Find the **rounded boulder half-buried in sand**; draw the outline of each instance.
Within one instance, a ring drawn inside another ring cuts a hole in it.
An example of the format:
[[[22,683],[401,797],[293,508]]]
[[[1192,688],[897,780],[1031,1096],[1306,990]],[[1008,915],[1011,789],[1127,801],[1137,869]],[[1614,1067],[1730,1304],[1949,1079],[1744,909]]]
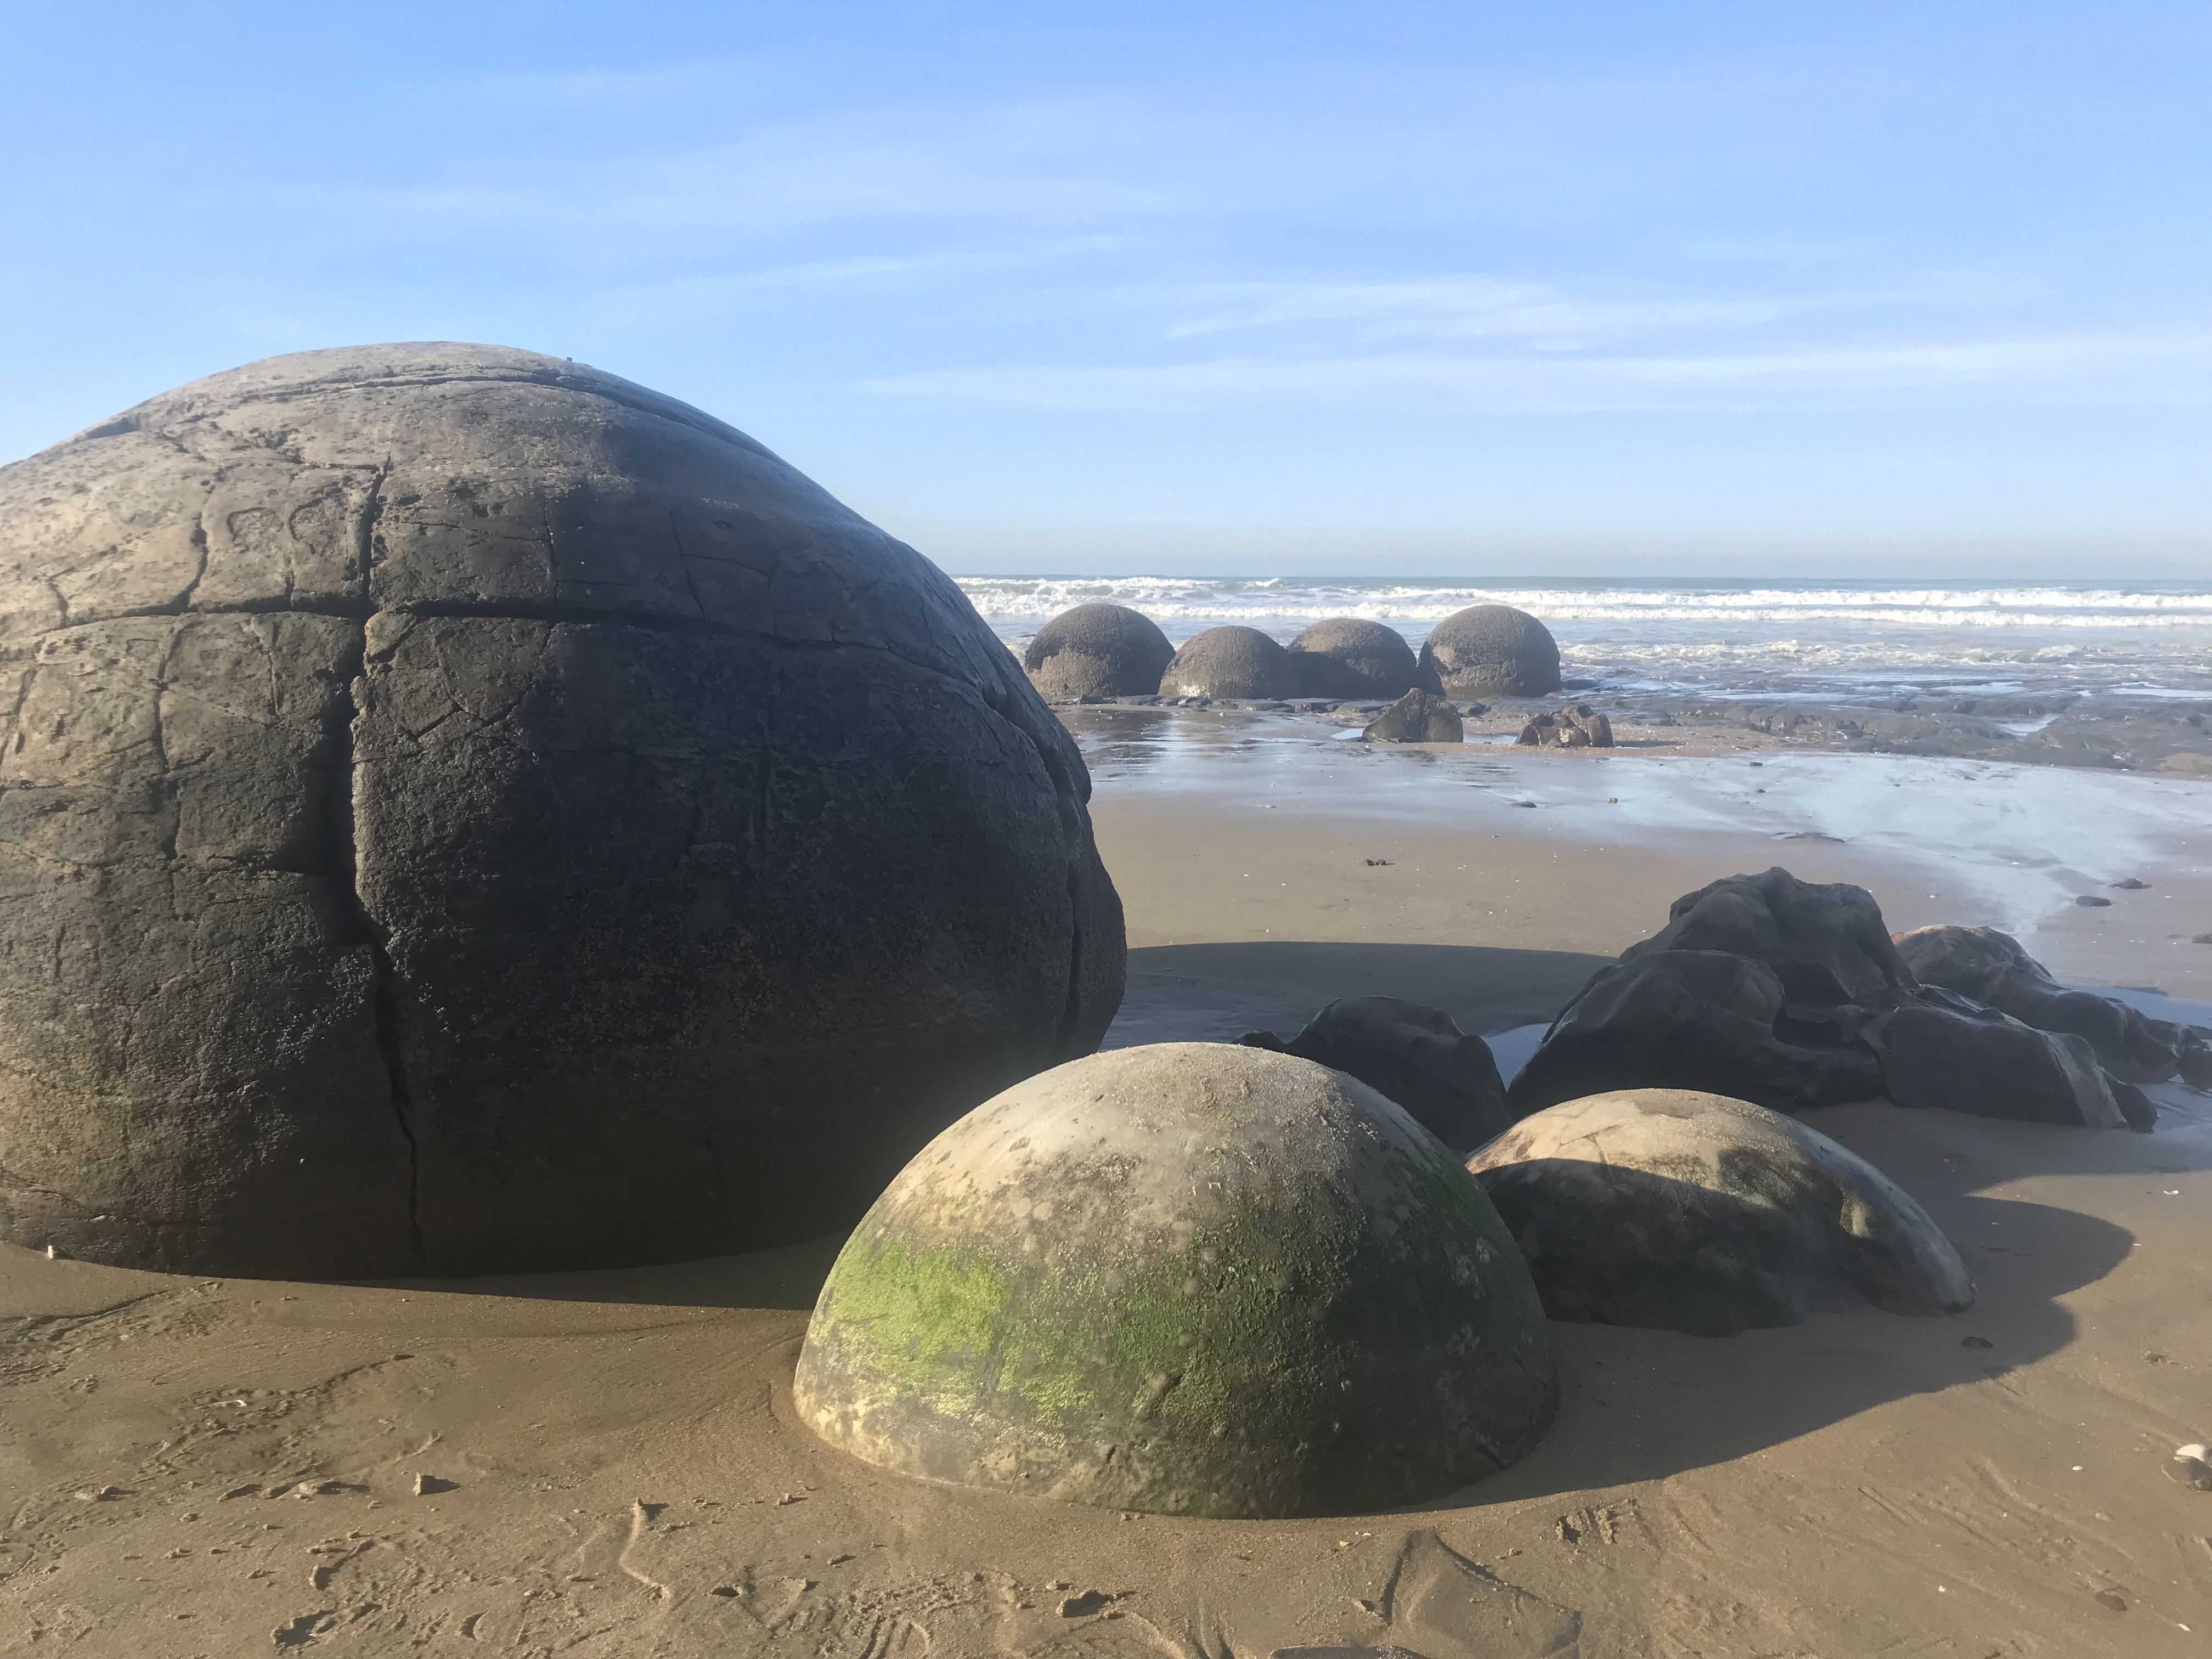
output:
[[[1127,1510],[1220,1516],[1273,1517],[1388,1508],[1441,1496],[1511,1464],[1541,1439],[1557,1405],[1548,1334],[1534,1283],[1494,1210],[1455,1157],[1398,1108],[1357,1080],[1297,1058],[1231,1045],[1180,1042],[1110,1052],[1066,1065],[1000,1094],[941,1134],[901,1174],[851,1237],[823,1287],[799,1364],[793,1395],[801,1418],[831,1443],[876,1465],[926,1478]]]

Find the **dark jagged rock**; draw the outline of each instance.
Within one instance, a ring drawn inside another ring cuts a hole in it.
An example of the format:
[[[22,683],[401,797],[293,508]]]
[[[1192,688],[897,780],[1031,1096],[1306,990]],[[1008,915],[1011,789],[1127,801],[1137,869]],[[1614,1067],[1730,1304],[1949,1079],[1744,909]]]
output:
[[[1238,1040],[1245,1045],[1282,1052],[1348,1073],[1396,1103],[1445,1145],[1464,1153],[1508,1127],[1515,1119],[1504,1104],[1504,1088],[1489,1045],[1479,1036],[1462,1033],[1443,1011],[1385,995],[1331,1001],[1287,1042],[1267,1032],[1248,1033]]]
[[[1562,1102],[1623,1088],[1664,1088],[1725,1095],[1782,1111],[1872,1098],[1884,1091],[1880,1061],[1835,1023],[1794,1019],[1785,1013],[1787,994],[1774,970],[1762,962],[1716,949],[1646,953],[1601,969],[1560,1016],[1507,1091],[1514,1115],[1523,1117]]]
[[[2018,1121],[2076,1125],[2095,1128],[2150,1128],[2154,1115],[2139,1091],[2129,1088],[2130,1103],[2136,1105],[2140,1121],[2134,1121],[2099,1066],[2092,1045],[2078,1036],[2040,1031],[1968,999],[1930,987],[1920,998],[1902,1000],[1880,1029],[1880,1044],[1887,1094],[1901,1107],[1945,1107]]]
[[[1155,623],[1132,609],[1108,603],[1091,603],[1065,611],[1042,627],[1025,649],[1024,668],[1041,694],[1048,697],[1122,697],[1157,694],[1162,675],[1174,657],[1174,648]]]
[[[1404,1112],[1361,1082],[1304,1060],[1236,1045],[1179,1043],[1106,1052],[1016,1085],[944,1132],[901,1173],[852,1235],[824,1284],[798,1364],[792,1399],[799,1418],[830,1442],[878,1466],[915,1475],[1122,1510],[1249,1518],[1371,1511],[1434,1498],[1513,1463],[1541,1439],[1557,1407],[1548,1329],[1527,1268],[1474,1178]]]
[[[1124,957],[1119,905],[1093,847],[1079,753],[952,582],[740,433],[673,399],[570,362],[496,348],[428,343],[301,353],[196,381],[0,472],[0,1236],[77,1258],[195,1273],[354,1276],[549,1268],[699,1256],[812,1236],[864,1206],[930,1133],[1006,1085],[1094,1047],[1119,1001]]]
[[[1313,697],[1340,698],[1398,697],[1413,685],[1417,667],[1415,652],[1401,634],[1384,624],[1364,618],[1339,617],[1317,621],[1298,635],[1288,647],[1300,695]]]
[[[1508,1093],[1516,1115],[1599,1091],[1639,1087],[1691,1088],[1732,1096],[1782,1110],[1887,1094],[1899,1103],[2090,1127],[2149,1127],[2151,1103],[2126,1082],[2105,1079],[2086,1040],[2036,1030],[1968,998],[1918,981],[1888,934],[1873,896],[1857,886],[1805,884],[1780,869],[1727,878],[1674,902],[1667,927],[1596,975],[1561,1015]]]
[[[1615,743],[1608,716],[1587,704],[1576,704],[1534,715],[1525,724],[1516,740],[1516,746],[1614,747]]]
[[[1562,1103],[1523,1121],[1468,1161],[1519,1244],[1551,1318],[1662,1328],[1710,1337],[1800,1322],[1817,1313],[1868,1304],[1905,1316],[1956,1313],[1972,1304],[1975,1287],[1954,1248],[1919,1205],[1869,1164],[1814,1130],[1748,1103],[1705,1093],[1653,1088],[1623,1091]]]
[[[1364,729],[1361,736],[1370,740],[1420,743],[1459,743],[1464,740],[1464,721],[1450,703],[1433,693],[1418,689],[1409,691]]]
[[[1156,689],[1162,696],[1279,699],[1297,694],[1297,675],[1284,648],[1266,634],[1243,625],[1226,625],[1205,630],[1185,643],[1176,653]]]
[[[1561,689],[1559,651],[1551,634],[1537,618],[1510,606],[1487,605],[1465,608],[1437,623],[1422,647],[1418,661],[1418,685],[1455,699],[1494,696],[1540,696]]]
[[[2148,1018],[2124,1002],[2062,986],[2008,934],[1987,927],[1938,925],[1898,934],[1893,939],[1901,958],[1921,983],[1942,988],[1994,1008],[2042,1031],[2074,1034],[2089,1041],[2100,1065],[2115,1078],[2136,1085],[2160,1082],[2199,1067],[2191,1056],[2212,1049],[2212,1031]]]

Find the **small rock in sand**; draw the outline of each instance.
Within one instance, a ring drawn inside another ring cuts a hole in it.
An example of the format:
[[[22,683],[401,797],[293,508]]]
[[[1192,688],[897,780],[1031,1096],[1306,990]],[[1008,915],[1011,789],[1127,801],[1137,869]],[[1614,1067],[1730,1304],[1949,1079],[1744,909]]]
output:
[[[414,1495],[419,1497],[457,1491],[457,1483],[428,1474],[418,1473],[415,1477],[412,1488]]]
[[[2112,901],[2100,896],[2088,895],[2081,895],[2076,896],[2074,902],[2077,906],[2087,908],[2109,908],[2112,904]]]
[[[1458,743],[1464,740],[1463,720],[1449,702],[1431,692],[1417,689],[1407,692],[1361,732],[1369,740],[1419,743]]]
[[[2149,884],[2136,878],[2130,878],[2108,884],[2116,890],[2134,891],[2148,890]]]
[[[2212,1452],[2203,1443],[2193,1443],[2178,1447],[2166,1465],[2167,1475],[2175,1481],[2197,1491],[2212,1492]]]
[[[1062,1618],[1086,1617],[1103,1610],[1114,1598],[1107,1593],[1093,1589],[1065,1598],[1060,1604],[1059,1612]]]

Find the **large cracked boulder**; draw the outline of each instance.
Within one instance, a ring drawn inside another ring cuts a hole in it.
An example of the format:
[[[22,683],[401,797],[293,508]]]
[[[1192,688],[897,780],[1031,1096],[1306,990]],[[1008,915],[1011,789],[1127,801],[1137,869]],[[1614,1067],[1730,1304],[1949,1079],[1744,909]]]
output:
[[[553,1268],[690,1257],[814,1235],[858,1212],[917,1146],[979,1099],[1095,1046],[1118,1001],[1125,958],[1119,904],[1092,846],[1084,764],[1012,658],[947,579],[738,432],[675,400],[572,362],[498,348],[432,343],[306,352],[185,386],[0,474],[0,1237],[105,1262],[195,1272],[338,1276]]]
[[[1313,623],[1293,639],[1287,649],[1296,673],[1298,692],[1306,696],[1346,699],[1398,698],[1413,685],[1417,670],[1416,653],[1400,632],[1382,623],[1360,617],[1333,617]]]
[[[832,1443],[880,1467],[932,1479],[1126,1510],[1201,1516],[1268,1517],[1385,1509],[1439,1497],[1515,1462],[1542,1437],[1557,1405],[1551,1350],[1538,1295],[1512,1242],[1459,1158],[1373,1090],[1312,1062],[1236,1045],[1176,1043],[1102,1053],[1018,1085],[945,1131],[900,1175],[854,1232],[825,1282],[798,1363],[793,1400],[799,1418]]]
[[[1206,629],[1179,647],[1155,690],[1162,696],[1275,699],[1297,694],[1297,677],[1283,647],[1265,633],[1246,626],[1231,624]]]
[[[1540,696],[1561,690],[1559,648],[1550,632],[1538,618],[1511,606],[1486,605],[1464,608],[1437,623],[1419,650],[1417,683],[1447,697],[1462,700],[1494,696]]]
[[[1974,1286],[1955,1249],[1922,1207],[1874,1167],[1822,1134],[1755,1104],[1706,1093],[1656,1088],[1621,1091],[1566,1102],[1526,1119],[1468,1160],[1523,1252],[1551,1318],[1670,1329],[1707,1337],[1802,1322],[1817,1313],[1869,1304],[1892,1313],[1922,1316],[1962,1311],[1974,1301]]]
[[[1102,602],[1078,605],[1049,620],[1031,640],[1024,653],[1024,668],[1041,694],[1047,697],[1148,696],[1157,692],[1161,677],[1174,657],[1174,648],[1156,623],[1128,607]]]
[[[1246,1033],[1237,1040],[1244,1045],[1288,1054],[1346,1073],[1391,1099],[1446,1145],[1464,1153],[1500,1133],[1516,1121],[1505,1106],[1504,1086],[1493,1054],[1482,1036],[1462,1032],[1442,1010],[1393,997],[1378,995],[1333,1000],[1287,1042],[1263,1030]]]
[[[1784,1111],[1884,1095],[1896,1103],[2014,1120],[2149,1130],[2156,1109],[2136,1085],[2101,1072],[2088,1041],[2073,1033],[2039,1030],[1956,993],[1918,981],[1890,938],[1873,896],[1856,885],[1805,884],[1780,868],[1723,878],[1674,902],[1667,927],[1598,972],[1562,1012],[1507,1093],[1516,1116],[1597,1091],[1643,1087],[1702,1090]]]

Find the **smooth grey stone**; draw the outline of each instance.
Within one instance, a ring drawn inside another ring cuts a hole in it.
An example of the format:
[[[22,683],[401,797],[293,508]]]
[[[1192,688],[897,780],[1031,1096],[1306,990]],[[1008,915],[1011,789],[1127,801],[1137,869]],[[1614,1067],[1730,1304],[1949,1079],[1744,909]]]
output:
[[[1236,1045],[1176,1043],[1104,1052],[1018,1085],[948,1128],[902,1171],[852,1235],[825,1282],[798,1362],[792,1400],[798,1417],[828,1441],[875,1465],[912,1475],[1119,1509],[1198,1516],[1265,1517],[1369,1511],[1434,1498],[1510,1465],[1540,1441],[1556,1411],[1557,1389],[1543,1310],[1519,1254],[1460,1159],[1374,1090],[1312,1062]]]
[[[171,392],[0,473],[0,1237],[86,1260],[181,1271],[307,1277],[548,1269],[691,1257],[812,1237],[854,1213],[938,1127],[1009,1083],[1094,1047],[1119,1001],[1124,957],[1120,906],[1092,846],[1083,761],[1006,652],[949,580],[738,431],[670,398],[574,363],[501,348],[428,343],[312,352],[251,365]]]
[[[1511,606],[1486,605],[1464,609],[1437,623],[1423,645],[1418,660],[1417,684],[1449,697],[1536,696],[1557,691],[1561,687],[1559,652],[1553,638],[1540,620]]]
[[[1128,607],[1102,602],[1079,605],[1049,620],[1031,640],[1024,653],[1024,667],[1033,684],[1045,696],[1117,697],[1155,693],[1175,649],[1152,620]]]
[[[1515,1118],[1505,1107],[1504,1086],[1494,1057],[1482,1036],[1461,1032],[1453,1020],[1440,1010],[1386,995],[1332,1000],[1287,1042],[1267,1032],[1249,1032],[1238,1039],[1244,1045],[1289,1054],[1346,1073],[1396,1103],[1445,1145],[1464,1153],[1510,1127]],[[1368,860],[1369,866],[1388,865],[1389,860]]]
[[[1451,704],[1431,691],[1413,689],[1364,728],[1361,736],[1370,740],[1420,743],[1459,743],[1464,740],[1464,722]]]
[[[1697,1091],[1637,1088],[1563,1103],[1523,1121],[1468,1160],[1516,1239],[1552,1318],[1656,1328],[1711,1337],[1801,1322],[1814,1314],[1869,1304],[1895,1314],[1958,1313],[1974,1301],[1974,1286],[1955,1250],[1923,1209],[1870,1164],[1808,1127],[1747,1102]]]
[[[1302,631],[1288,647],[1299,690],[1308,696],[1334,698],[1397,697],[1413,686],[1418,663],[1414,649],[1398,630],[1366,618],[1339,617],[1319,620]]]
[[[1158,690],[1162,694],[1191,697],[1279,700],[1297,691],[1296,675],[1283,647],[1261,630],[1234,624],[1209,629],[1193,637],[1180,648],[1162,676]]]

